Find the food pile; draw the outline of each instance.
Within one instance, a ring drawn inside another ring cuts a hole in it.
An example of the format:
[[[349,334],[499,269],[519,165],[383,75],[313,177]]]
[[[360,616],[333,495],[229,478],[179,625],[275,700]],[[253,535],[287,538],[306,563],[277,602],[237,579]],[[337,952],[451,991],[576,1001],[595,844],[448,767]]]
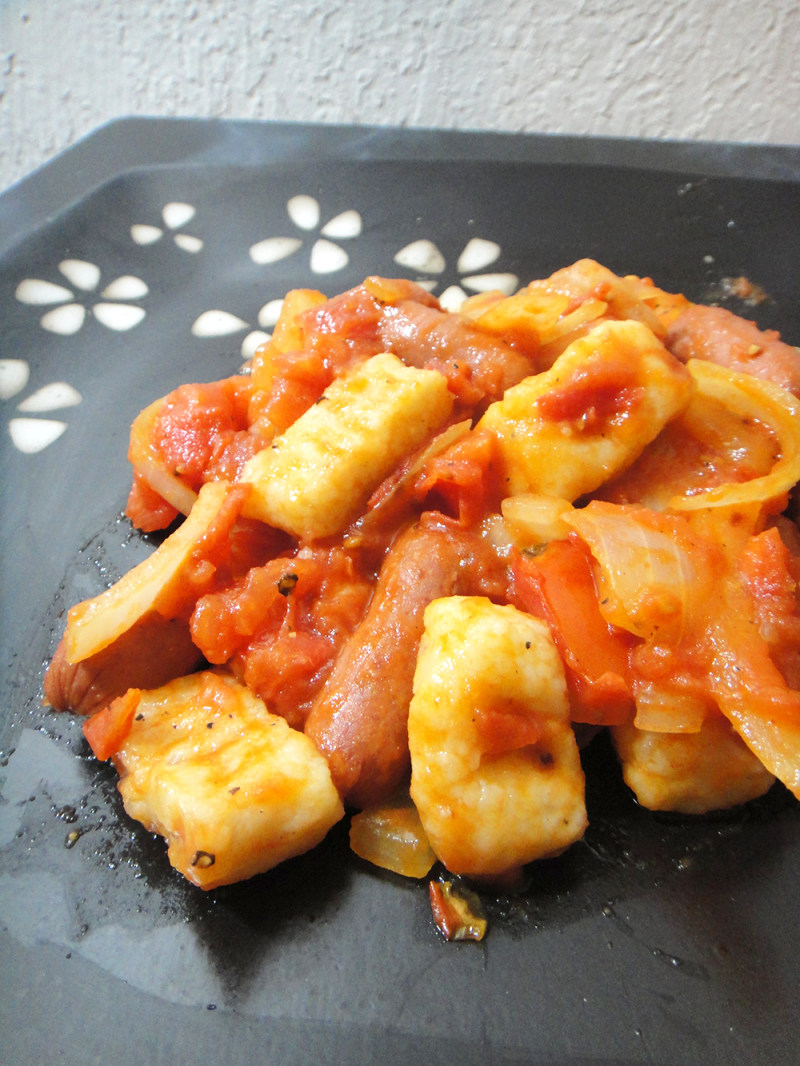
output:
[[[211,384],[186,384],[146,408],[131,426],[129,519],[140,531],[168,531],[152,555],[101,595],[73,607],[44,685],[51,706],[88,716],[83,730],[97,758],[113,760],[126,812],[167,839],[171,864],[204,890],[250,877],[315,846],[348,811],[353,850],[378,865],[419,879],[438,861],[451,873],[483,883],[511,884],[526,863],[562,852],[583,835],[587,823],[579,741],[608,729],[628,787],[647,808],[697,814],[745,803],[780,781],[800,797],[800,537],[789,499],[800,473],[800,351],[725,309],[696,305],[641,278],[619,276],[585,259],[508,297],[486,292],[448,313],[415,282],[374,277],[331,300],[311,289],[288,292],[275,330],[245,372]]]

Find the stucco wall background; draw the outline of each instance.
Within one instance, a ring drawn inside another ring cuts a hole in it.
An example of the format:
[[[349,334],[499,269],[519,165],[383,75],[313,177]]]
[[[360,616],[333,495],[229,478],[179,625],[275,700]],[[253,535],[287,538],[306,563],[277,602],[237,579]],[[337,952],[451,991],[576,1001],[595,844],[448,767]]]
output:
[[[500,0],[484,4],[471,0],[341,0],[327,3],[311,0],[0,0],[0,188],[6,187],[102,123],[125,115],[203,116],[669,138],[800,144],[800,5],[794,0],[679,0],[660,5],[644,0]]]

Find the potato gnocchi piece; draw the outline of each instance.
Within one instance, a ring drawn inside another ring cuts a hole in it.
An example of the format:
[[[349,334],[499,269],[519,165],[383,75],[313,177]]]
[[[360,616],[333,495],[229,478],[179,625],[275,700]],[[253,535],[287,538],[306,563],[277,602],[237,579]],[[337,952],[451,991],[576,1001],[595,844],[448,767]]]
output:
[[[623,777],[641,805],[651,810],[669,811],[686,814],[702,814],[737,806],[764,794],[774,784],[775,778],[737,735],[727,720],[720,715],[710,715],[697,733],[665,733],[642,730],[631,723],[611,728],[612,739],[622,766]]]
[[[126,811],[149,830],[166,837],[170,863],[196,885],[206,890],[252,877],[316,846],[345,812],[325,761],[308,738],[268,711],[263,702],[230,677],[210,670],[178,679],[152,692],[133,690],[121,699],[132,701],[130,731],[112,758],[120,775],[119,789]]]
[[[508,606],[498,606],[483,597],[446,597],[432,602],[425,611],[425,631],[420,645],[408,726],[412,769],[411,794],[435,854],[453,874],[500,876],[536,859],[557,854],[581,837],[586,825],[583,773],[570,721],[563,667],[545,623]]]
[[[355,518],[373,490],[394,468],[398,462],[446,422],[454,402],[444,377],[436,371],[407,367],[393,354],[383,353],[368,359],[329,385],[318,403],[309,409],[266,449],[247,462],[241,478],[255,486],[244,512],[303,539],[316,539],[339,533]]]
[[[629,466],[668,422],[688,405],[693,386],[688,372],[674,359],[646,326],[634,321],[604,321],[572,343],[546,372],[528,378],[506,391],[504,397],[490,406],[478,426],[492,430],[498,436],[508,494],[537,493],[573,501]]]

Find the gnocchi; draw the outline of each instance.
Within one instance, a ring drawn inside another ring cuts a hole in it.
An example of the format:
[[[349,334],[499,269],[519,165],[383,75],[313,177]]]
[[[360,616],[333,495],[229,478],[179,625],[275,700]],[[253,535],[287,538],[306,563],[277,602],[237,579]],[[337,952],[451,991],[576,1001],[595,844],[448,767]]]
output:
[[[411,756],[411,794],[435,854],[451,872],[463,874],[505,874],[537,858],[557,854],[583,835],[586,824],[583,775],[570,719],[563,668],[546,625],[510,606],[498,606],[481,597],[452,597],[433,601],[425,611],[425,629],[419,651],[407,726]]]

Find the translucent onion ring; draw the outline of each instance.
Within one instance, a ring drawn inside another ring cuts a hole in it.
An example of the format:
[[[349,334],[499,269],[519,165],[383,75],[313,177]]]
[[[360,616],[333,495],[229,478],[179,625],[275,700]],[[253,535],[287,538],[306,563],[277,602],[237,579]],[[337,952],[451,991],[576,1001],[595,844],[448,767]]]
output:
[[[769,474],[739,483],[728,483],[688,496],[675,496],[668,502],[671,510],[683,511],[766,502],[779,497],[800,481],[800,402],[788,391],[773,383],[702,360],[692,359],[686,363],[700,394],[719,401],[729,410],[743,418],[757,419],[775,433],[781,455]]]

